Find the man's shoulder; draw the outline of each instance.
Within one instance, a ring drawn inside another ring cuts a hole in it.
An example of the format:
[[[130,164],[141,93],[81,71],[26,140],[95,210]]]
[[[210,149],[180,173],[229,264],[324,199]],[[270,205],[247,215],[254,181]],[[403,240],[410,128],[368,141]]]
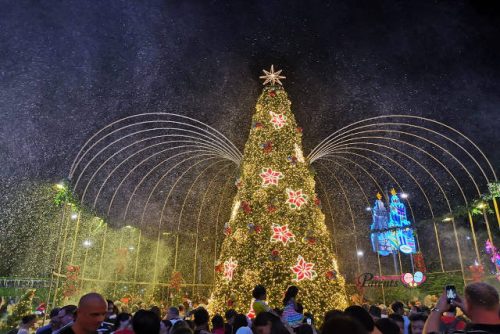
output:
[[[72,328],[72,326],[67,326],[63,328],[56,334],[75,334],[75,333]]]
[[[52,327],[49,323],[48,325],[43,326],[39,328],[36,330],[36,334],[51,334],[52,332]]]

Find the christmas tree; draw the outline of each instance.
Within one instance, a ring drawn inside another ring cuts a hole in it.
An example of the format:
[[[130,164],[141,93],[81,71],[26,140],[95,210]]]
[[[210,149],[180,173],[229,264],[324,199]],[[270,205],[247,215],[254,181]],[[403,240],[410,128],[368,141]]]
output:
[[[271,67],[271,71],[264,71],[265,86],[258,100],[249,137],[245,147],[240,176],[236,183],[238,190],[234,200],[230,219],[225,228],[226,237],[222,245],[219,263],[215,267],[217,276],[209,307],[212,313],[221,313],[229,307],[246,314],[250,309],[252,300],[251,292],[256,284],[263,284],[267,290],[268,302],[271,307],[282,307],[282,298],[288,286],[295,285],[300,289],[298,299],[303,305],[305,310],[318,316],[331,309],[344,309],[347,305],[344,279],[339,274],[336,260],[332,252],[330,236],[325,224],[320,202],[316,194],[314,177],[302,152],[302,129],[298,127],[290,108],[291,104],[281,84],[282,76]]]

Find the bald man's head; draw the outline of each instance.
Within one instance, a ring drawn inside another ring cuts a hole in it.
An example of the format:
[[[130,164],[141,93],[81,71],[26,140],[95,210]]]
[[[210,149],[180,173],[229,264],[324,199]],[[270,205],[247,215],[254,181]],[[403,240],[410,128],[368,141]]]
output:
[[[94,292],[83,295],[80,299],[78,304],[78,308],[80,308],[85,305],[91,303],[98,302],[105,303],[107,306],[107,302],[106,300],[103,296],[98,293],[97,293]]]
[[[465,291],[465,296],[468,306],[471,307],[498,312],[500,299],[498,293],[494,287],[484,282],[474,282],[466,286]]]
[[[107,303],[103,296],[97,293],[88,293],[80,298],[77,311],[75,323],[73,327],[75,333],[80,334],[88,334],[95,333],[105,318],[107,310]]]

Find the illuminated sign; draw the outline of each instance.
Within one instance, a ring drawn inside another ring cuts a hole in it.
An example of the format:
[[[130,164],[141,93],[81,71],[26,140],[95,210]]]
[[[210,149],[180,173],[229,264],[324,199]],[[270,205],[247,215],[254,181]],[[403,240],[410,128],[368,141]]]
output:
[[[398,287],[402,284],[406,287],[410,288],[414,288],[419,286],[426,281],[426,276],[422,272],[418,271],[413,274],[411,273],[406,273],[401,275],[375,275],[371,273],[364,273],[360,275],[357,279],[356,285],[359,287]]]
[[[419,286],[426,281],[426,277],[422,272],[418,271],[413,274],[411,273],[406,273],[401,275],[401,282],[407,287],[414,288]]]
[[[400,251],[406,254],[409,254],[413,252],[413,251],[412,247],[409,246],[405,244],[403,246],[402,244],[399,248]]]

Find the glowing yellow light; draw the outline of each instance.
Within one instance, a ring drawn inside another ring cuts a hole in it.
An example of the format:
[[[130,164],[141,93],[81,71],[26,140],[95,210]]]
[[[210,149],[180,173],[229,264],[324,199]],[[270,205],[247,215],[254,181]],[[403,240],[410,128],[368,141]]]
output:
[[[233,220],[234,220],[240,207],[241,201],[236,201],[233,206],[233,209],[232,210],[230,219]]]
[[[304,163],[305,161],[303,154],[303,152],[301,148],[295,142],[294,146],[295,154],[297,158],[297,161],[301,163]]]
[[[483,202],[482,202],[478,204],[477,207],[478,209],[482,209],[486,208],[487,205]]]

